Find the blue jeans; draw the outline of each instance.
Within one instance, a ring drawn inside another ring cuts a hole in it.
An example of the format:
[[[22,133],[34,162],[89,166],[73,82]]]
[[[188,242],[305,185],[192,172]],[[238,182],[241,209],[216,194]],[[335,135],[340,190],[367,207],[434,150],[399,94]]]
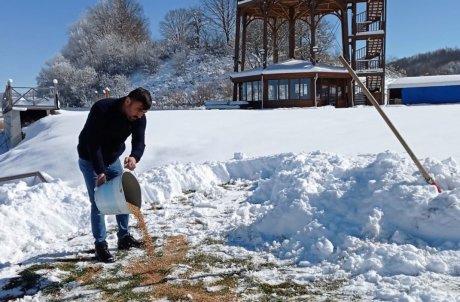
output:
[[[100,243],[105,241],[106,237],[105,215],[100,212],[95,203],[94,196],[94,192],[96,184],[97,175],[91,162],[80,158],[79,161],[79,167],[83,175],[86,185],[91,205],[91,225],[93,236],[95,239],[95,243]],[[117,238],[122,238],[128,234],[128,230],[129,214],[120,214],[115,216],[118,227]],[[107,166],[105,173],[107,180],[112,179],[122,174],[123,168],[119,159],[118,158],[115,162]]]

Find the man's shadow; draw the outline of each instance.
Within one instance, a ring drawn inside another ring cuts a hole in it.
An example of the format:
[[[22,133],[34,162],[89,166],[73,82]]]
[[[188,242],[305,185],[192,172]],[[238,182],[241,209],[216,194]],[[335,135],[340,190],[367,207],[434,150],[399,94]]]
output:
[[[34,256],[18,264],[19,265],[37,264],[52,263],[67,262],[71,262],[75,263],[83,261],[95,261],[96,259],[94,255],[95,251],[94,249],[89,249],[87,250],[83,250],[75,252],[68,252],[46,253]]]

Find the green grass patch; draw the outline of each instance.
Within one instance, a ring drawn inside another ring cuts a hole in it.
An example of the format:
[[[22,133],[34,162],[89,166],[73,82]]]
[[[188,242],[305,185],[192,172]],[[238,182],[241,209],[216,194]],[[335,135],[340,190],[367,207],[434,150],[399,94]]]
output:
[[[343,286],[346,281],[345,279],[336,279],[332,280],[319,280],[304,284],[298,284],[292,281],[284,282],[275,285],[266,283],[256,282],[255,284],[259,291],[262,295],[261,302],[284,301],[288,299],[300,298],[308,300],[311,299],[315,300],[319,297],[322,297],[323,301],[331,302],[336,301],[340,301],[340,299],[334,292]],[[276,298],[280,296],[280,299]]]
[[[49,295],[53,296],[58,294],[62,288],[64,288],[65,283],[61,282],[52,282],[44,288],[43,287],[42,291],[45,295]]]
[[[209,237],[205,239],[202,242],[203,245],[221,245],[225,244],[225,240],[220,238],[213,238]]]
[[[284,282],[279,284],[274,285],[265,283],[259,283],[258,286],[262,293],[268,296],[276,296],[291,297],[295,295],[307,295],[312,293],[306,286],[297,284],[292,282]]]
[[[223,262],[224,263],[222,259],[216,256],[209,254],[201,252],[195,254],[189,258],[188,259],[193,268],[200,270],[208,269],[211,265],[211,267],[217,266],[222,267]]]
[[[105,300],[113,302],[124,301],[150,301],[151,293],[148,291],[134,291],[134,289],[141,287],[143,281],[142,276],[136,275],[130,275],[132,276],[127,276],[115,278],[101,278],[94,282],[92,287],[100,290],[103,292]]]
[[[60,270],[66,272],[71,272],[75,270],[77,266],[75,263],[69,262],[63,262],[65,263],[61,263],[56,267]]]

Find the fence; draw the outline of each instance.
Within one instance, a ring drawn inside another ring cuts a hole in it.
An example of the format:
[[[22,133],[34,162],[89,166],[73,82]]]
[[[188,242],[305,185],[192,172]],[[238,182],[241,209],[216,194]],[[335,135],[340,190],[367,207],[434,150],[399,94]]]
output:
[[[60,108],[59,99],[59,95],[57,87],[57,80],[53,81],[54,85],[50,87],[46,88],[22,87],[12,87],[12,80],[9,80],[2,98],[2,112],[6,113],[14,108],[20,110],[56,110]]]

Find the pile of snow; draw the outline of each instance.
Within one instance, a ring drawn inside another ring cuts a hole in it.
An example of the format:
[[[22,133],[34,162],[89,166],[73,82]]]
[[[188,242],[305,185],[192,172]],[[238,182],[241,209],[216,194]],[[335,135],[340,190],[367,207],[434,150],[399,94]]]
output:
[[[457,164],[451,159],[440,162],[435,160],[427,160],[423,163],[446,190],[440,195],[434,186],[427,185],[410,160],[394,153],[387,152],[374,155],[348,156],[319,152],[290,154],[199,165],[191,164],[170,165],[145,172],[140,178],[148,200],[164,204],[188,191],[195,191],[219,197],[219,185],[227,183],[231,180],[246,180],[254,183],[254,189],[232,218],[231,225],[235,228],[228,233],[230,242],[253,249],[268,250],[283,259],[288,258],[304,264],[308,262],[316,263],[325,259],[337,257],[350,247],[353,238],[364,241],[370,240],[391,245],[411,245],[425,247],[454,248],[460,245],[460,177]],[[382,265],[381,270],[389,270]],[[402,269],[396,265],[394,269]]]
[[[245,206],[240,209],[247,212],[242,216],[253,217],[230,233],[231,241],[251,248],[267,249],[280,258],[288,258],[300,262],[318,262],[332,257],[343,258],[342,251],[347,250],[354,238],[401,245],[407,244],[445,248],[459,247],[460,241],[460,189],[460,178],[457,164],[451,160],[441,162],[429,160],[424,163],[447,190],[442,194],[438,194],[435,187],[426,184],[414,167],[411,161],[394,153],[382,153],[375,155],[349,157],[319,152],[283,156],[281,162],[271,171],[265,170],[263,178],[258,179],[257,185]],[[383,264],[379,269],[388,270]]]
[[[426,159],[423,163],[445,189],[440,195],[434,186],[427,185],[410,160],[396,153],[386,152],[373,155],[348,156],[318,152],[287,154],[202,164],[175,164],[153,169],[142,174],[140,178],[149,200],[161,203],[165,210],[153,219],[156,232],[162,233],[164,228],[171,228],[170,233],[185,233],[192,242],[215,235],[227,239],[227,244],[237,247],[233,253],[241,255],[250,251],[272,254],[278,259],[295,263],[297,268],[283,277],[281,272],[254,272],[261,281],[278,283],[288,278],[303,282],[320,279],[327,276],[350,279],[345,289],[363,296],[386,300],[416,301],[430,298],[436,301],[452,301],[458,298],[458,291],[453,287],[460,273],[460,233],[460,185],[459,166],[451,159],[441,161]],[[249,184],[249,192],[242,198],[230,198],[221,185],[234,182]],[[184,196],[184,192],[194,192],[191,207],[170,204],[172,199]]]
[[[89,221],[89,200],[82,190],[76,190],[59,181],[31,185],[24,181],[19,181],[0,185],[0,229],[0,240],[3,244],[0,255],[0,267],[26,259],[32,255],[37,255],[45,253],[51,249],[55,251],[67,251],[66,242],[68,238],[86,229]]]

